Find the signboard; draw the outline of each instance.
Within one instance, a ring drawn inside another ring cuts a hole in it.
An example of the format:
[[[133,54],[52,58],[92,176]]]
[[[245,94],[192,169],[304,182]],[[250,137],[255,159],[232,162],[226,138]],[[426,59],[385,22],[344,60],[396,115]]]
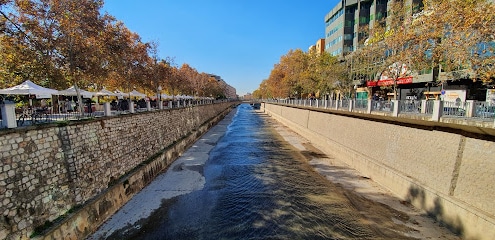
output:
[[[367,81],[367,86],[369,87],[382,86],[389,86],[394,85],[394,80],[392,76],[398,76],[396,83],[397,85],[404,84],[409,84],[413,83],[413,77],[411,76],[411,72],[406,64],[398,62],[391,64],[386,70],[385,70],[380,73],[379,80],[377,81]]]
[[[467,90],[444,90],[445,92],[445,94],[443,94],[441,99],[444,101],[451,102],[462,102],[466,101]]]
[[[490,105],[495,105],[495,89],[487,89],[486,100]]]
[[[384,80],[372,81],[367,81],[366,85],[368,86],[366,87],[386,86],[389,86],[394,85],[394,80],[392,79],[382,79]],[[397,79],[397,85],[404,84],[409,84],[413,83],[413,77],[411,76],[407,76],[409,77],[402,77]]]

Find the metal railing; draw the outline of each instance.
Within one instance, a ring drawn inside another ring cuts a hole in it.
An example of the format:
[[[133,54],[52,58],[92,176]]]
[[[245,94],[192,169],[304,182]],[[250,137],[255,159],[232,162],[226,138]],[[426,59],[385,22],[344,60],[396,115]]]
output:
[[[443,102],[443,111],[442,115],[444,116],[453,117],[466,117],[467,115],[467,109],[469,109],[470,105],[470,103],[468,102]]]
[[[397,117],[409,115],[416,115],[421,116],[427,119],[434,115],[434,109],[437,108],[438,115],[442,118],[452,118],[465,119],[477,121],[494,121],[495,126],[495,104],[487,102],[470,100],[462,102],[437,101],[431,100],[400,100],[386,101],[367,99],[345,99],[341,100],[301,99],[269,99],[265,102],[274,102],[283,104],[336,110],[358,112],[372,114],[392,115],[396,114]],[[394,110],[394,104],[398,104],[398,109]]]
[[[89,112],[86,106],[80,112],[77,107],[73,108],[69,110],[65,109],[56,109],[55,111],[51,108],[44,109],[38,108],[32,108],[16,109],[15,116],[17,127],[19,127],[57,122],[72,121],[101,117],[105,116],[102,106],[98,107],[92,107]],[[233,100],[202,100],[189,99],[183,100],[170,101],[164,102],[162,109],[172,109],[188,107],[218,103],[222,102],[235,101]],[[150,109],[145,105],[134,104],[133,113],[129,107],[124,108],[117,105],[110,107],[110,115],[113,116],[143,112],[154,111],[160,110],[158,105],[150,106]],[[0,115],[0,128],[4,125]]]
[[[492,105],[486,102],[475,102],[474,105],[475,112],[474,113],[474,117],[480,118],[483,119],[491,119],[495,118],[495,105]]]
[[[417,114],[421,113],[422,107],[421,101],[407,100],[403,101],[399,101],[399,104],[400,112],[405,113]]]

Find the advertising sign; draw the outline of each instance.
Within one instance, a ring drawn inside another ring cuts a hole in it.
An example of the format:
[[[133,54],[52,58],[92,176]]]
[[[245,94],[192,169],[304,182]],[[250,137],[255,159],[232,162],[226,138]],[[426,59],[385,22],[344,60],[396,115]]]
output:
[[[383,79],[385,80],[371,81],[367,81],[367,84],[365,84],[369,87],[382,86],[389,86],[394,85],[394,80],[392,79]],[[397,85],[404,84],[409,84],[413,83],[413,77],[411,76],[407,76],[409,77],[402,77],[397,79]]]
[[[409,84],[413,83],[413,77],[411,76],[411,72],[408,68],[406,64],[398,62],[397,62],[387,67],[389,68],[383,71],[382,71],[378,80],[379,81],[367,81],[367,86],[369,87],[382,86],[389,86],[394,85],[394,76],[398,76],[396,84],[398,85],[403,84]]]
[[[443,101],[452,102],[462,102],[466,101],[467,90],[445,90],[445,94],[443,94],[441,98]]]
[[[487,89],[486,100],[490,105],[495,105],[495,89]]]

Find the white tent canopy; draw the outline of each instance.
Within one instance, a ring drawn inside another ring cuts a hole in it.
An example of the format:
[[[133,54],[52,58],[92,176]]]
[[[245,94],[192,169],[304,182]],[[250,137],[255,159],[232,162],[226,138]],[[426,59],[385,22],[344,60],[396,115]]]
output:
[[[147,96],[148,95],[139,92],[135,90],[132,91],[128,94],[132,97],[146,98]]]
[[[73,86],[69,88],[68,89],[59,91],[59,95],[70,96],[77,96],[77,92],[75,86]],[[84,98],[91,98],[93,95],[93,93],[85,90],[79,89],[79,91],[80,95]]]
[[[177,95],[176,98],[181,99],[193,99],[193,97],[188,95]]]
[[[146,98],[147,96],[148,95],[139,92],[135,90],[134,90],[128,93],[123,92],[119,90],[116,90],[115,93],[116,96],[120,99],[134,97],[142,98]]]
[[[93,96],[116,96],[118,95],[104,88],[103,89],[97,92],[92,93],[95,95]]]
[[[36,95],[36,98],[51,98],[52,95],[57,95],[59,94],[57,90],[42,87],[36,84],[29,80],[26,80],[26,81],[18,85],[5,89],[0,89],[0,94],[11,95]]]
[[[172,96],[165,94],[161,94],[161,98],[162,100],[165,99],[172,99]]]
[[[116,90],[114,93],[116,97],[117,95],[118,99],[124,99],[122,98],[127,97],[130,95],[128,94],[127,94],[119,90]]]

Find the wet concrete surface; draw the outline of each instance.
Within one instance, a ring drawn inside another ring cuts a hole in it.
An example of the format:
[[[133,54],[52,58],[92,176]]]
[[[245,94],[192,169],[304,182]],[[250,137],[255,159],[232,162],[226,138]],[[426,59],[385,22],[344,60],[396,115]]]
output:
[[[367,179],[361,178],[358,173],[319,151],[308,142],[247,104],[242,104],[197,142],[172,165],[167,172],[159,176],[156,180],[137,195],[88,239],[425,239],[457,239],[457,237],[402,202],[391,196]]]

